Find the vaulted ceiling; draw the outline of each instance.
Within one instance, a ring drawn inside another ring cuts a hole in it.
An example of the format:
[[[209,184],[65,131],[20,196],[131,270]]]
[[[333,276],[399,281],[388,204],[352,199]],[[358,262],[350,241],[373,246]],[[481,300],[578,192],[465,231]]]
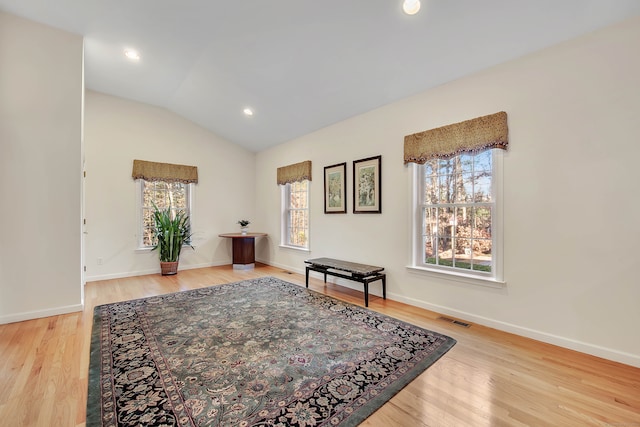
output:
[[[254,151],[261,150],[444,83],[640,14],[640,0],[422,0],[422,9],[414,17],[403,14],[400,0],[21,0],[0,0],[0,10],[85,36],[85,72],[86,88],[163,107],[195,122],[224,138]],[[126,48],[136,49],[142,57],[137,61],[128,60],[123,53]],[[253,109],[253,116],[243,115],[243,108]]]

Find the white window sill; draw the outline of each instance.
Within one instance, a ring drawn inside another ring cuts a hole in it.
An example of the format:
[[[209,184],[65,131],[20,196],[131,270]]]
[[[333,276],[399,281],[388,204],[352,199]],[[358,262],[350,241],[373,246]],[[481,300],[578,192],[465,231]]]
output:
[[[305,252],[310,252],[310,249],[302,247],[286,245],[282,245],[282,244],[278,246],[281,248],[290,249]]]
[[[153,249],[153,247],[139,247],[134,250],[135,253],[142,253],[151,252]],[[196,246],[192,244],[193,245],[190,245],[186,244],[182,246],[182,249],[191,248],[195,250]]]
[[[485,277],[450,271],[446,271],[410,265],[405,267],[411,271],[416,273],[434,277],[441,279],[469,284],[495,288],[504,288],[507,282],[489,277]]]

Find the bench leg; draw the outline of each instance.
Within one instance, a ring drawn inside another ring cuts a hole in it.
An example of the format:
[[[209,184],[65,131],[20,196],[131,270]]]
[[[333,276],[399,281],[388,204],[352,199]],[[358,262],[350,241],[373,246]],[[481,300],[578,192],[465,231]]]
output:
[[[368,307],[369,292],[369,288],[368,286],[370,282],[370,281],[366,279],[361,282],[364,284],[364,287],[365,307]],[[382,275],[381,277],[376,278],[372,280],[371,281],[382,280],[383,299],[386,299],[386,275]]]
[[[383,275],[382,278],[382,285],[383,295],[383,299],[386,299],[386,275]]]
[[[310,271],[309,267],[306,267],[306,288],[308,288],[309,280],[309,271]]]
[[[365,307],[368,307],[368,300],[369,294],[368,289],[369,289],[368,285],[369,283],[368,281],[364,281],[364,291]]]

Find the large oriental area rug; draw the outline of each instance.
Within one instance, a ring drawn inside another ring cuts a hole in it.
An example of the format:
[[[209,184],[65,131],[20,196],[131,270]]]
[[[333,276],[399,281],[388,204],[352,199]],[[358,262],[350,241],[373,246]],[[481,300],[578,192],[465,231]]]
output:
[[[453,339],[271,277],[267,277],[155,297],[97,306],[94,317],[86,426],[356,426],[455,345]]]

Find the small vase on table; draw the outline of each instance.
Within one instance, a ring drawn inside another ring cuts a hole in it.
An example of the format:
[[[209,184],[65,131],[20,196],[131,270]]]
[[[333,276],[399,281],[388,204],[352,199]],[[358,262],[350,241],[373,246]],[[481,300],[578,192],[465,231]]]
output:
[[[239,220],[238,223],[240,226],[242,235],[246,235],[247,233],[248,227],[250,223],[250,221],[248,220]]]

